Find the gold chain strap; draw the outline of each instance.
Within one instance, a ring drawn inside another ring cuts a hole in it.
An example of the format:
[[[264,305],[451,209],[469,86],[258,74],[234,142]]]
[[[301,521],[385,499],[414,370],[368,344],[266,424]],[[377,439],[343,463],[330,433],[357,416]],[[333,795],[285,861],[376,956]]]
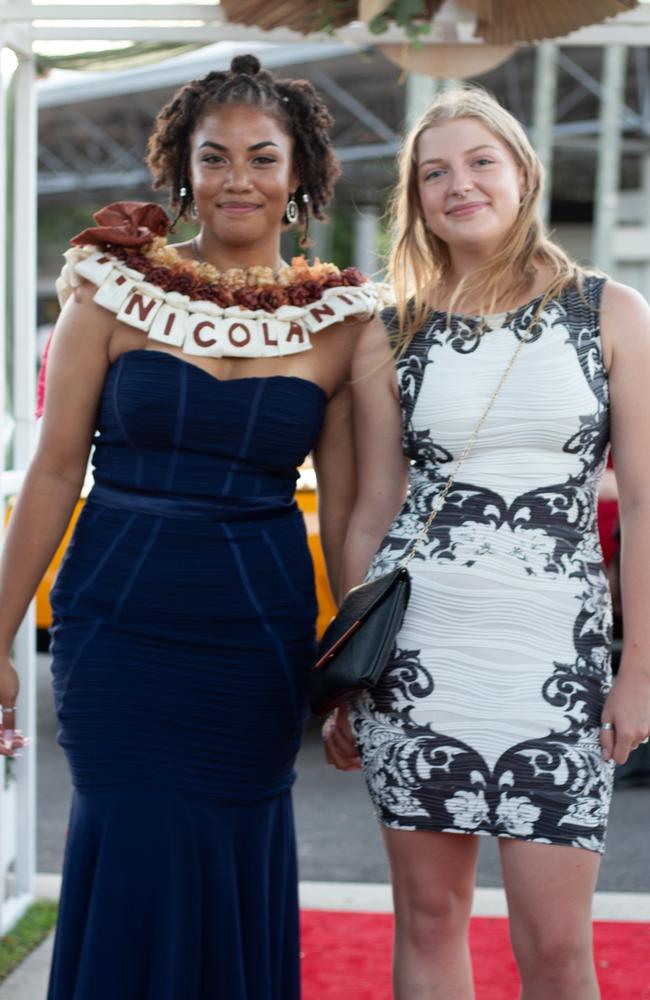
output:
[[[529,335],[521,338],[511,357],[509,362],[488,402],[488,403],[462,453],[455,467],[438,498],[437,502],[420,531],[413,542],[411,549],[401,563],[401,567],[405,569],[414,557],[418,549],[427,536],[429,531],[456,479],[458,474],[475,442],[486,419],[498,395],[511,372],[515,362],[525,343],[529,339]]]

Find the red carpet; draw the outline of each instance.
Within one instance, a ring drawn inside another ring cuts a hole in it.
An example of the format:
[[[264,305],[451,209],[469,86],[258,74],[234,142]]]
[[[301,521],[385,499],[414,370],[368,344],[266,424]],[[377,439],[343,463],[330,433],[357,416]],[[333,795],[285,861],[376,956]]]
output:
[[[391,915],[324,911],[302,911],[303,1000],[392,1000],[390,981],[392,919]],[[594,927],[595,954],[603,1000],[650,1000],[650,924],[615,922],[597,922]],[[501,918],[474,918],[471,927],[471,940],[478,1000],[517,1000],[519,993],[517,972],[510,947],[506,920]]]

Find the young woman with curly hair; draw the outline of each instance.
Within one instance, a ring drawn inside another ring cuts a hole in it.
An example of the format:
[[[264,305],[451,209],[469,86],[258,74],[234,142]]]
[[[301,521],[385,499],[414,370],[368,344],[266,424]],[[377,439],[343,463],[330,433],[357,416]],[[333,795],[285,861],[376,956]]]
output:
[[[590,908],[604,844],[614,765],[647,737],[650,726],[650,639],[647,610],[650,599],[650,470],[641,457],[650,449],[650,309],[636,291],[582,269],[546,236],[539,212],[543,168],[520,124],[486,92],[470,87],[441,94],[406,137],[393,207],[394,241],[390,267],[398,304],[363,332],[354,370],[359,489],[344,552],[344,588],[398,566],[434,511],[438,511],[409,565],[412,592],[393,658],[379,686],[331,719],[324,732],[328,759],[346,770],[362,765],[382,829],[392,871],[396,916],[394,975],[396,1000],[471,1000],[474,994],[467,937],[480,835],[498,837],[511,934],[526,1000],[596,1000],[599,993],[591,946]],[[621,496],[626,644],[615,684],[610,671],[610,600],[597,533],[596,503],[610,438]]]
[[[298,466],[313,448],[320,481],[323,540],[331,554],[340,551],[351,480],[346,385],[360,321],[372,312],[373,289],[355,269],[280,260],[280,237],[287,225],[322,216],[339,170],[327,135],[332,118],[309,82],[276,79],[252,56],[239,56],[229,69],[186,84],[158,115],[147,155],[156,186],[168,189],[173,213],[197,219],[198,234],[189,242],[168,246],[169,218],[156,204],[117,203],[96,214],[97,226],[75,237],[59,287],[65,305],[50,348],[41,439],[12,520],[2,562],[0,695],[7,729],[12,726],[18,680],[9,658],[13,635],[72,514],[93,442],[94,482],[53,591],[53,676],[60,740],[69,760],[75,790],[48,1000],[297,1000],[300,992],[296,861],[290,788],[306,709],[306,682],[314,651],[316,600],[304,525],[293,496]]]

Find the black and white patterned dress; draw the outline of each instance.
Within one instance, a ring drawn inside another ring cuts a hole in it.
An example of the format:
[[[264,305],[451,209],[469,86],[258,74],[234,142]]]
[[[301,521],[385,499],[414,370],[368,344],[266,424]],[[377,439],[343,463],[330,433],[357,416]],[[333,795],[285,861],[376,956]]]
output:
[[[397,364],[404,424],[403,448],[411,460],[409,497],[390,528],[372,564],[368,577],[383,573],[399,561],[431,509],[523,334],[527,339],[425,543],[411,563],[412,595],[394,656],[379,688],[357,700],[351,712],[368,786],[380,820],[391,828],[480,834],[575,846],[603,852],[614,765],[602,761],[598,730],[603,700],[610,686],[611,600],[597,532],[596,503],[609,440],[608,384],[599,335],[599,308],[604,278],[585,277],[584,298],[571,289],[534,316],[541,300],[486,321],[434,313]],[[394,324],[394,311],[383,313],[389,331]]]

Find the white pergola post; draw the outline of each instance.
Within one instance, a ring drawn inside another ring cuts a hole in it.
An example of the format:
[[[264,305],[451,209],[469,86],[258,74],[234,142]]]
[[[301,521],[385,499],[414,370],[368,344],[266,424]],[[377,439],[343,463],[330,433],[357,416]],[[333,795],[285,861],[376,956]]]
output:
[[[21,473],[26,469],[32,457],[35,431],[36,345],[37,129],[35,78],[35,60],[31,51],[17,53],[14,141],[14,235],[13,372],[15,429],[14,448],[14,468]],[[36,631],[34,608],[32,604],[21,625],[15,644],[15,659],[20,676],[19,717],[23,730],[31,735],[35,742],[17,763],[18,841],[16,859],[16,895],[31,897],[36,866]]]
[[[4,445],[6,429],[5,411],[6,407],[5,373],[6,369],[6,305],[7,299],[6,276],[6,233],[3,227],[0,237],[0,426],[1,472],[3,479],[2,487],[3,501],[5,490],[4,480],[5,464],[5,449]],[[7,87],[4,72],[0,68],[0,219],[7,220],[7,200],[6,195],[7,173]],[[0,62],[5,52],[4,40],[0,34]],[[0,533],[4,532],[4,518],[0,523]]]
[[[379,230],[379,213],[377,207],[368,205],[358,208],[354,221],[354,248],[353,259],[356,265],[365,275],[373,276],[379,269],[381,263],[378,258]]]
[[[642,210],[640,221],[646,232],[650,236],[650,154],[646,154],[643,158],[641,172]],[[646,244],[646,255],[642,262],[642,282],[639,289],[650,302],[650,255]]]
[[[546,222],[549,218],[552,181],[553,130],[556,102],[558,68],[557,67],[557,46],[546,42],[537,46],[536,52],[533,100],[533,139],[536,152],[545,170],[546,180],[544,193],[541,205],[542,216]]]
[[[618,193],[620,177],[622,110],[625,80],[627,49],[624,45],[613,45],[604,47],[603,59],[601,117],[601,129],[599,137],[595,200],[593,263],[608,273],[614,265],[614,234],[618,219]]]
[[[7,498],[19,489],[32,453],[35,393],[36,283],[36,112],[34,78],[34,61],[27,33],[15,28],[2,37],[2,49],[13,51],[18,63],[13,75],[13,145],[9,149],[7,130],[7,84],[3,77],[0,105],[0,214],[11,229],[13,257],[11,302],[13,313],[13,369],[11,373],[14,417],[13,468],[7,470],[4,443],[7,429],[5,381],[6,336],[5,235],[0,242],[0,287],[2,291],[0,311],[0,419],[2,423],[2,507],[3,523]],[[0,917],[0,934],[10,929],[32,900],[36,861],[36,744],[10,764],[2,760],[0,792]],[[17,635],[13,653],[21,684],[18,702],[18,725],[35,739],[36,735],[36,662],[34,613],[30,609]],[[13,206],[6,205],[6,180],[11,170],[13,185]]]
[[[440,88],[440,83],[437,79],[420,74],[409,73],[406,81],[405,108],[405,120],[407,128],[411,128],[432,103]]]

